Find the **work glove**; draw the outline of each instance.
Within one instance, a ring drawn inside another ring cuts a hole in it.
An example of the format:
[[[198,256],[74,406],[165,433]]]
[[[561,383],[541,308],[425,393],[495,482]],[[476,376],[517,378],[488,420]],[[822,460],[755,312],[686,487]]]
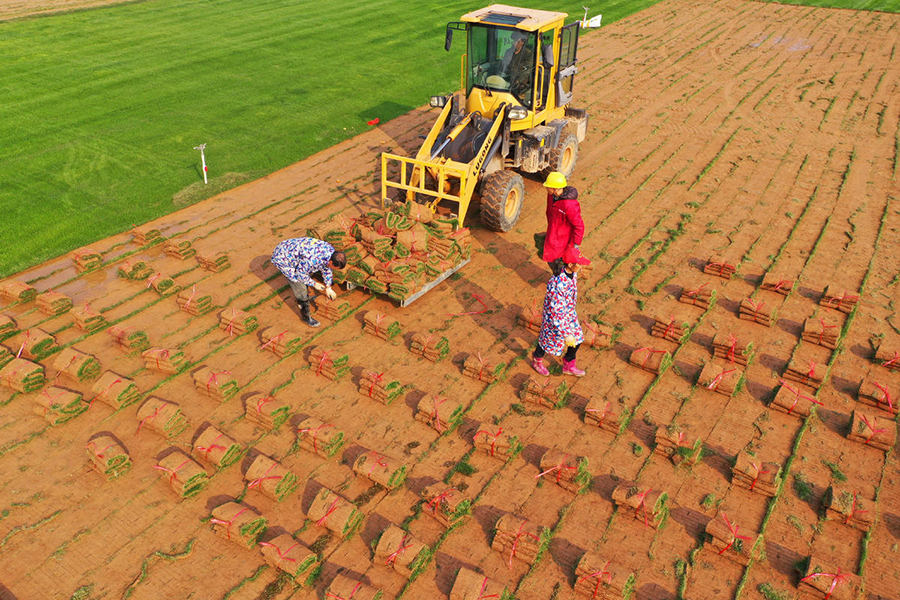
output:
[[[564,341],[565,341],[565,345],[569,347],[575,347],[577,344],[575,337],[570,335],[566,335]]]
[[[314,282],[313,286],[315,290],[321,292],[325,290],[325,285],[319,282]]]
[[[325,289],[325,293],[328,299],[331,300],[335,300],[337,295],[335,291],[329,286],[328,285]]]

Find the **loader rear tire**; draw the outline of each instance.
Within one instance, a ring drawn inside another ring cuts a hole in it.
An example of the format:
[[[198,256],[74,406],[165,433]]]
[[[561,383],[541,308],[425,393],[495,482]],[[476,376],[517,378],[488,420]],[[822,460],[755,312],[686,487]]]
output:
[[[480,214],[482,222],[490,229],[495,231],[506,232],[512,229],[520,215],[525,191],[523,178],[517,173],[511,171],[504,170],[494,172],[487,176],[482,188]]]
[[[573,172],[576,164],[578,153],[578,141],[576,136],[572,134],[563,133],[557,146],[550,152],[548,167],[541,172],[545,177],[554,171],[562,173],[564,177],[569,178]]]

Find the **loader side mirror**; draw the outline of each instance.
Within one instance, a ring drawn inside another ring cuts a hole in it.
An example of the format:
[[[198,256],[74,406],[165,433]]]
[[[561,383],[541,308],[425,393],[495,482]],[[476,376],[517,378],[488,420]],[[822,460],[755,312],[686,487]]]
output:
[[[452,43],[453,34],[453,30],[449,22],[446,29],[445,40],[445,51],[450,51]]]

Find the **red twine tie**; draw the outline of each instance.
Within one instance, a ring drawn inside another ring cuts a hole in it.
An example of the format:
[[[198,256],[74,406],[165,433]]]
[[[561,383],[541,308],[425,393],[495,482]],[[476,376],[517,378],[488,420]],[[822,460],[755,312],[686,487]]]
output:
[[[892,398],[889,391],[883,386],[877,382],[873,382],[873,385],[879,389],[883,394],[883,398],[878,400],[879,404],[887,403],[889,408],[890,412],[893,412],[893,407]]]
[[[566,464],[566,461],[570,454],[566,453],[560,463],[552,468],[545,471],[537,475],[535,478],[539,478],[546,474],[556,471],[556,478],[555,476],[556,483],[559,483],[561,475],[564,470],[577,470],[576,466]]]
[[[291,550],[299,545],[299,542],[296,542],[285,551],[283,553],[276,545],[266,542],[260,542],[259,545],[265,547],[271,547],[275,549],[280,559],[287,561],[296,562],[297,559],[293,558],[286,558],[285,555],[289,554]]]
[[[453,496],[453,489],[451,488],[434,497],[434,498],[426,503],[426,507],[430,509],[432,513],[436,515],[438,511],[438,507],[442,505],[445,501]]]
[[[692,291],[686,291],[687,296],[692,299],[692,305],[696,306],[696,302],[699,296],[699,294],[703,288],[709,284],[705,283],[696,289]]]
[[[25,335],[25,339],[24,339],[20,348],[17,354],[16,353],[16,357],[18,360],[21,356],[26,346],[31,334],[31,330],[26,330]]]
[[[185,303],[183,307],[182,306],[183,310],[187,310],[191,302],[195,296],[196,294],[196,285],[193,285],[192,289],[192,293],[191,295]]]
[[[764,470],[758,465],[752,462],[751,465],[757,472],[757,473],[753,480],[751,484],[750,490],[753,491],[756,484],[758,480],[761,475],[770,473],[770,471]]]
[[[336,497],[324,515],[316,522],[317,526],[323,526],[329,516],[336,510],[339,497]]]
[[[747,536],[740,535],[737,533],[739,528],[737,525],[732,525],[729,521],[725,513],[721,513],[723,518],[732,535],[732,539],[723,549],[719,551],[719,555],[723,554],[739,539],[749,541],[751,538]]]
[[[849,573],[842,573],[840,567],[835,574],[825,573],[814,573],[801,579],[801,581],[805,582],[810,579],[822,576],[831,577],[833,578],[832,582],[824,598],[826,600],[831,597],[834,590],[838,584],[842,584],[848,580],[850,575]]]
[[[209,376],[206,383],[206,388],[208,393],[211,391],[210,388],[211,385],[215,385],[217,392],[219,386],[218,375],[231,374],[231,371],[224,371],[218,372],[212,371]]]
[[[120,378],[115,379],[105,390],[93,398],[89,404],[90,407],[95,399],[102,397],[106,398],[111,389],[116,385],[123,382]]]
[[[479,597],[475,600],[483,600],[487,598],[499,597],[499,594],[483,595],[488,581],[488,577],[484,577],[484,579],[479,591]]]
[[[207,462],[211,462],[209,459],[209,454],[212,450],[217,448],[222,450],[226,450],[225,446],[214,444],[225,434],[220,433],[216,438],[212,440],[213,443],[207,447],[197,446],[196,450],[204,452],[204,458]]]
[[[96,441],[92,441],[87,444],[87,447],[91,449],[94,453],[97,458],[105,460],[104,452],[113,447],[118,445],[114,442],[110,444],[98,452],[96,449]]]
[[[324,351],[316,371],[316,375],[317,377],[320,373],[324,365],[326,360],[329,358],[328,355],[329,354],[327,350],[325,351]]]
[[[388,465],[383,459],[384,457],[375,451],[371,451],[369,454],[374,458],[374,462],[370,466],[367,475],[371,476],[371,474],[375,467],[378,466],[386,468]]]
[[[352,600],[354,596],[358,589],[362,586],[362,582],[358,582],[348,597],[346,598],[330,593],[326,593],[326,596],[334,598],[337,600]]]
[[[727,353],[727,357],[730,362],[735,363],[736,353],[737,338],[732,334],[730,334],[730,345],[729,349]]]
[[[372,379],[370,387],[368,392],[368,396],[372,399],[375,386],[378,385],[381,387],[381,382],[386,372],[382,372],[377,374],[372,373]]]
[[[492,437],[490,454],[492,457],[495,456],[495,448],[497,440],[503,431],[501,426],[496,433],[492,434],[486,430],[481,430],[477,431],[474,437],[477,438],[478,434],[483,434],[487,437]]]
[[[149,289],[152,285],[161,275],[161,273],[157,272],[154,276],[149,279],[148,280],[146,287],[147,288]]]
[[[649,521],[645,505],[645,501],[646,497],[652,490],[652,488],[638,494],[640,501],[638,505],[635,510],[635,518],[639,518],[638,515],[638,511],[643,511],[644,523],[645,527],[649,527]]]
[[[482,306],[482,309],[478,311],[473,311],[457,313],[445,313],[449,316],[457,316],[476,315],[483,314],[487,312],[488,308],[484,300],[482,295],[478,294],[472,294],[471,298],[473,299]]]
[[[400,546],[396,551],[389,555],[385,563],[385,564],[389,566],[393,566],[396,560],[405,550],[409,549],[413,545],[405,543],[409,540],[409,535],[404,535],[401,540]]]
[[[598,419],[598,426],[602,424],[605,418],[610,412],[610,406],[611,406],[609,401],[607,401],[603,410],[598,409],[586,408],[584,412],[592,412],[597,413],[597,412],[601,413]]]
[[[313,446],[314,452],[318,454],[317,443],[317,439],[318,431],[326,427],[334,427],[334,425],[326,423],[324,423],[318,427],[312,428],[307,428],[299,430],[298,433],[310,433],[313,440]]]
[[[788,409],[787,414],[792,414],[793,410],[801,399],[814,403],[818,405],[823,405],[823,403],[812,397],[802,395],[799,389],[796,389],[791,386],[784,380],[779,380],[782,386],[792,393],[794,394],[794,399],[791,405]]]
[[[155,359],[157,368],[157,370],[161,370],[160,363],[160,356],[164,360],[169,358],[169,354],[170,354],[168,349],[157,349],[150,351],[150,354],[154,354],[156,355]]]
[[[643,369],[645,367],[648,360],[653,354],[662,353],[668,352],[664,350],[656,350],[650,347],[644,347],[639,349],[635,352],[642,352],[646,351],[647,353],[640,365]]]
[[[607,577],[607,584],[611,585],[612,581],[612,574],[606,570],[611,561],[607,561],[602,568],[594,572],[579,579],[580,582],[594,578],[598,579],[591,597],[592,600],[596,599],[599,592],[600,586],[604,577]]]
[[[148,416],[141,420],[139,424],[135,433],[135,437],[139,434],[142,428],[147,422],[151,421],[158,415],[160,411],[165,405],[161,404],[152,414]]]
[[[226,535],[227,539],[231,539],[230,536],[230,528],[234,521],[244,512],[248,511],[250,508],[245,508],[240,511],[233,517],[231,521],[225,521],[215,518],[211,519],[211,522],[226,526]]]
[[[233,307],[232,310],[232,315],[227,328],[227,331],[230,337],[234,335],[234,327],[236,316],[236,311]]]
[[[447,398],[432,397],[433,411],[431,417],[434,426],[440,433],[441,429],[442,431],[439,413],[439,409],[440,405],[446,402]]]
[[[873,416],[873,421],[874,422],[870,423],[865,415],[861,415],[861,419],[870,431],[870,435],[867,436],[864,443],[867,444],[879,433],[886,432],[888,429],[876,428],[875,425],[877,425],[877,418]]]
[[[536,541],[539,541],[539,538],[533,534],[523,531],[523,529],[525,522],[521,523],[514,539],[508,563],[509,568],[512,568],[512,561],[514,556],[516,552],[518,542],[522,535],[525,535],[530,537]]]
[[[174,469],[169,469],[160,465],[154,465],[153,468],[164,471],[170,473],[169,482],[170,484],[174,481],[177,476],[177,472],[183,467],[190,462],[191,459],[187,459]]]
[[[900,360],[900,353],[899,353],[895,351],[893,358],[890,359],[884,362],[882,366],[889,368]]]
[[[248,489],[256,487],[260,487],[261,489],[262,483],[266,480],[280,480],[284,476],[268,476],[269,472],[277,465],[274,461],[266,471],[262,477],[255,479],[248,484]]]
[[[861,510],[856,510],[857,500],[857,495],[854,491],[853,495],[853,499],[851,507],[851,511],[849,515],[847,515],[844,521],[844,524],[848,524],[855,514],[866,513],[869,511]]]
[[[712,390],[717,390],[719,385],[725,376],[736,371],[736,369],[731,369],[722,372],[713,379],[710,384],[707,385],[707,389]]]

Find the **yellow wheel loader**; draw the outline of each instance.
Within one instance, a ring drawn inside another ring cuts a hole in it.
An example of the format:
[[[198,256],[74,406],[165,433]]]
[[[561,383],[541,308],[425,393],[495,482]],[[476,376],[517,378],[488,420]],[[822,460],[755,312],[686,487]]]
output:
[[[473,194],[480,193],[481,221],[495,231],[509,231],[519,218],[524,196],[524,180],[517,171],[546,174],[556,170],[568,177],[575,167],[579,143],[585,138],[588,116],[584,110],[571,107],[580,21],[564,26],[565,13],[525,9],[503,5],[494,5],[464,15],[459,22],[450,22],[446,28],[445,50],[450,51],[454,30],[467,32],[467,51],[462,57],[461,90],[450,95],[431,97],[431,106],[443,109],[414,159],[386,153],[382,155],[382,205],[397,201],[419,202],[437,212],[456,215],[462,228]]]

